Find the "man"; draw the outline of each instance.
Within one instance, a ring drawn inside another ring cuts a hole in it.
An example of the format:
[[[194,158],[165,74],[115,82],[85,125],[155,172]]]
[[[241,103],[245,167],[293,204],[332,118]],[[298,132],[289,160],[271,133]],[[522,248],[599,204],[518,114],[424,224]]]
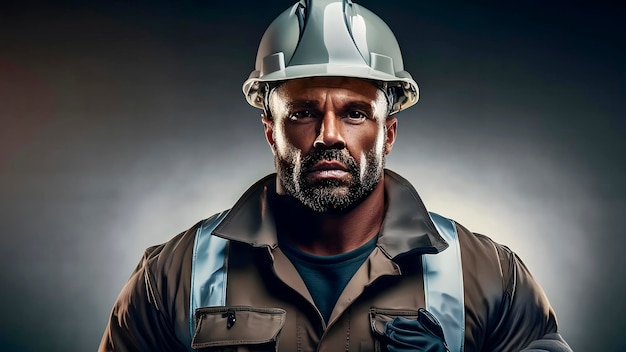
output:
[[[99,350],[104,351],[316,351],[570,351],[557,331],[556,318],[541,289],[516,255],[506,248],[443,217],[427,212],[413,187],[400,176],[384,168],[386,155],[392,150],[398,126],[394,114],[418,102],[418,85],[404,69],[396,39],[381,18],[350,1],[320,0],[297,3],[280,15],[268,28],[259,47],[255,69],[243,86],[247,101],[263,110],[264,133],[275,159],[276,174],[265,177],[250,188],[231,209],[203,221],[164,244],[149,248],[116,302]]]

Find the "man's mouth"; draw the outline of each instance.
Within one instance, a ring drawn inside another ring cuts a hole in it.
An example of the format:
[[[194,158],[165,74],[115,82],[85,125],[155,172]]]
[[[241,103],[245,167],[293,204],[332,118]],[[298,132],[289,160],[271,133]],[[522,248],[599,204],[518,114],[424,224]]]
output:
[[[334,160],[330,161],[326,160],[322,160],[313,165],[309,170],[310,172],[325,171],[330,171],[334,170],[348,172],[348,168],[342,163],[338,161]]]
[[[318,162],[308,169],[306,173],[309,178],[316,179],[343,179],[349,176],[349,169],[342,163],[338,161],[334,160],[330,161],[326,160],[323,160]]]

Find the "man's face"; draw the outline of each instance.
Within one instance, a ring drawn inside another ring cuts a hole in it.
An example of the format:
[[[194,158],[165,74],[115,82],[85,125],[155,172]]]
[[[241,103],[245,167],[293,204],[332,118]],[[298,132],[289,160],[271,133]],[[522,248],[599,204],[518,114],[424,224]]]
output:
[[[390,150],[395,138],[396,126],[395,118],[386,119],[387,103],[384,94],[371,83],[362,79],[330,77],[316,77],[288,81],[277,88],[270,98],[270,108],[273,119],[264,118],[266,136],[274,153],[278,180],[278,193],[293,196],[315,212],[342,211],[361,201],[370,194],[382,178],[386,155]]]

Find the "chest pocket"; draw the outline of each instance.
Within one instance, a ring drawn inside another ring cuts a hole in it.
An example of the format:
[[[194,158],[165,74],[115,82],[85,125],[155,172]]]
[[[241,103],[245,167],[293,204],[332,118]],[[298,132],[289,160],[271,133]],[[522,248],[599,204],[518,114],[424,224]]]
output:
[[[374,347],[376,352],[387,350],[382,347],[381,341],[384,341],[386,324],[397,317],[413,318],[414,320],[418,315],[418,311],[409,309],[405,310],[375,308],[371,308],[369,313],[370,325],[372,333],[374,337]]]
[[[191,346],[198,351],[206,352],[221,351],[254,352],[277,351],[279,334],[285,322],[286,311],[279,308],[258,308],[236,306],[232,307],[208,307],[196,309],[196,327]]]

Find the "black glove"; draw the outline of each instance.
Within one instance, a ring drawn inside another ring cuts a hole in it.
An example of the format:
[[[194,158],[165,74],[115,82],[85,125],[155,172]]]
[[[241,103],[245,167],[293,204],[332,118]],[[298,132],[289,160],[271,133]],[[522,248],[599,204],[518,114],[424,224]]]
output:
[[[410,319],[402,317],[398,317],[386,324],[385,334],[388,338],[388,342],[387,347],[389,352],[413,352],[417,351],[430,352],[449,352],[441,325],[431,313],[422,308],[418,310],[418,319]]]

